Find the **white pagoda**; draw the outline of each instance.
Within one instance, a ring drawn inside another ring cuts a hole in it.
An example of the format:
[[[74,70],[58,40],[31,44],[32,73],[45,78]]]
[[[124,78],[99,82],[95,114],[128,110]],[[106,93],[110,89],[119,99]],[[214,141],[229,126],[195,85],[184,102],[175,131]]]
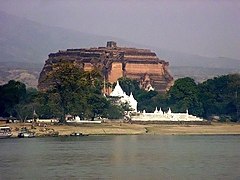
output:
[[[137,103],[138,103],[136,99],[134,97],[132,93],[132,91],[129,97],[122,89],[118,81],[117,82],[117,83],[113,90],[110,94],[111,97],[119,97],[120,99],[119,101],[122,103],[128,103],[130,107],[133,110],[131,111],[137,112]]]

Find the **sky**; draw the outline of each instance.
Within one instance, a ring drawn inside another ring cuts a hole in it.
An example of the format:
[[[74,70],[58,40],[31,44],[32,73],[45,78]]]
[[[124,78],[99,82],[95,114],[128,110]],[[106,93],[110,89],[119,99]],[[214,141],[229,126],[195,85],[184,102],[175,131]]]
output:
[[[57,26],[84,32],[121,38],[125,40],[141,44],[174,51],[211,57],[227,57],[240,59],[240,0],[20,0],[0,0],[0,10],[16,16],[23,17],[46,25]]]

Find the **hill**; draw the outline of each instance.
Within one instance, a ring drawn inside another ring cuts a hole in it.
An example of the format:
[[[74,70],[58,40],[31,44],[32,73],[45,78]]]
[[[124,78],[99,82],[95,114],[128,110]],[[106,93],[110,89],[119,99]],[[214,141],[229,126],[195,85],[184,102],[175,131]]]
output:
[[[196,78],[199,75],[195,72],[203,72],[206,77],[202,78],[212,77],[213,68],[216,75],[234,72],[239,72],[240,66],[240,60],[232,59],[223,57],[219,58],[212,58],[201,56],[171,51],[145,45],[143,45],[112,37],[95,35],[71,30],[57,27],[52,27],[44,25],[22,18],[5,13],[0,11],[0,28],[1,26],[0,35],[0,83],[4,83],[11,79],[22,80],[30,86],[35,86],[40,72],[45,60],[50,52],[55,52],[61,49],[87,47],[105,46],[105,43],[109,40],[117,41],[121,46],[150,48],[157,53],[159,58],[164,59],[170,62],[170,70],[172,71],[175,78],[184,76],[188,76]]]

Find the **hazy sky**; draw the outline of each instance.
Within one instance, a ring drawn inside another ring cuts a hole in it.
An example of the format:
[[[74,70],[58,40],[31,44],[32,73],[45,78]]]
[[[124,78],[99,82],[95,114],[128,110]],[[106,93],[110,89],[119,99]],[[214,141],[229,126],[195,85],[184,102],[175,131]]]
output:
[[[8,13],[27,18],[44,24],[62,27],[95,34],[117,37],[130,41],[143,44],[150,45],[164,49],[172,50],[207,56],[222,56],[240,59],[240,0],[153,0],[0,0],[0,10],[4,11]]]

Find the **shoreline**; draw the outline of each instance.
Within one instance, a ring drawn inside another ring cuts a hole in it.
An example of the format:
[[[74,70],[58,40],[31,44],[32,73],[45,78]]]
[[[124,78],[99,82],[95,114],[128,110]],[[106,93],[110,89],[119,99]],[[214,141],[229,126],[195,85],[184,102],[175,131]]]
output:
[[[102,136],[207,136],[211,137],[218,136],[240,136],[240,134],[89,134],[91,135],[75,136],[64,135],[52,136],[37,136],[29,138],[29,139],[34,138],[69,138],[78,138],[76,137],[82,138]],[[3,138],[6,139],[23,139],[25,138],[20,138],[16,136],[12,136],[8,138]],[[27,138],[28,139],[26,136],[25,139]]]
[[[109,135],[179,135],[177,136],[186,135],[202,135],[206,136],[223,135],[227,136],[228,135],[236,136],[240,135],[240,123],[213,123],[209,125],[191,125],[183,124],[179,125],[165,124],[134,124],[119,122],[106,122],[101,124],[89,124],[67,125],[56,125],[44,123],[38,125],[34,125],[31,123],[18,123],[0,124],[11,127],[13,135],[12,138],[17,137],[18,133],[22,127],[26,127],[29,131],[34,132],[36,137],[66,137],[75,132],[81,133],[84,135],[94,136]]]

